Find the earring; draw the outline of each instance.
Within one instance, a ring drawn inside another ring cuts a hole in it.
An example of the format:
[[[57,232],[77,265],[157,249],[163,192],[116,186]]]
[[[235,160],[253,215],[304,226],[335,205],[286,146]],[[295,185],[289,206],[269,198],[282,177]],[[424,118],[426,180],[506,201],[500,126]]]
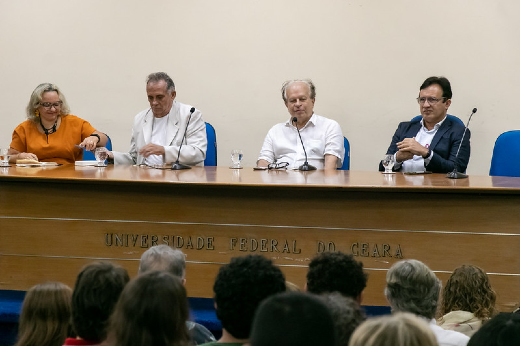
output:
[[[35,109],[35,116],[37,117],[41,116],[40,115],[38,108],[36,111]]]

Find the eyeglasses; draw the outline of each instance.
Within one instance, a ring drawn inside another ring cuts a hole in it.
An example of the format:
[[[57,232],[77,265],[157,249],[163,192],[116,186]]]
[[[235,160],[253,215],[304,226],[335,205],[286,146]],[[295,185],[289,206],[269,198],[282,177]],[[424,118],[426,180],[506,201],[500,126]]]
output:
[[[448,99],[445,97],[443,97],[439,99],[438,98],[430,97],[419,97],[418,96],[417,101],[420,105],[424,105],[424,104],[427,100],[428,104],[433,105],[437,104],[440,101],[444,102]]]
[[[40,103],[39,104],[46,109],[51,109],[53,106],[56,109],[60,108],[62,104],[62,101],[57,102],[53,103],[48,102]]]
[[[286,169],[289,164],[288,162],[279,162],[277,163],[272,163],[267,166],[269,170]]]

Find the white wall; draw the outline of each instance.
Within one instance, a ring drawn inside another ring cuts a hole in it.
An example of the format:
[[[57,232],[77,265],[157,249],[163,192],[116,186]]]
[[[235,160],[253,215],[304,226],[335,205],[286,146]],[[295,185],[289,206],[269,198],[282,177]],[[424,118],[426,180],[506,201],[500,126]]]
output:
[[[177,84],[178,101],[196,106],[217,130],[219,165],[230,165],[229,152],[236,147],[244,150],[246,166],[253,166],[266,133],[273,124],[287,120],[288,115],[279,92],[282,81],[293,78],[312,78],[317,86],[316,113],[338,120],[351,144],[351,170],[376,170],[378,161],[386,150],[398,122],[412,118],[420,111],[415,101],[421,81],[432,75],[444,75],[451,80],[454,95],[450,113],[459,116],[465,123],[472,108],[479,107],[472,121],[472,154],[468,169],[469,174],[488,175],[494,139],[503,131],[520,128],[520,117],[515,116],[520,83],[520,20],[520,2],[513,0],[450,0],[428,1],[406,0],[325,0],[320,2],[308,0],[189,0],[110,1],[104,0],[0,0],[0,146],[8,146],[14,127],[25,119],[24,110],[33,89],[41,82],[57,83],[68,98],[73,113],[91,122],[93,126],[111,135],[115,150],[124,151],[128,149],[133,116],[147,107],[144,79],[149,72],[164,71],[169,73]]]

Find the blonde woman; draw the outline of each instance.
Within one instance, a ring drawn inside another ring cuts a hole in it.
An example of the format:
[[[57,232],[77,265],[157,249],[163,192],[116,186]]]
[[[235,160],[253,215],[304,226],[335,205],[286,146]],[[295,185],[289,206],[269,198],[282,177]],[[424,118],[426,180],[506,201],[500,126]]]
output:
[[[107,144],[107,136],[93,128],[89,122],[70,114],[70,110],[64,95],[56,85],[49,83],[44,83],[37,86],[31,95],[30,100],[26,108],[27,120],[16,127],[13,133],[9,152],[11,156],[10,161],[14,163],[20,159],[25,159],[56,162],[61,164],[72,163],[82,159],[83,150],[75,146],[78,145],[89,151]]]
[[[354,332],[348,346],[438,346],[436,338],[433,332],[430,328],[426,320],[410,313],[399,313],[370,319],[361,324]]]

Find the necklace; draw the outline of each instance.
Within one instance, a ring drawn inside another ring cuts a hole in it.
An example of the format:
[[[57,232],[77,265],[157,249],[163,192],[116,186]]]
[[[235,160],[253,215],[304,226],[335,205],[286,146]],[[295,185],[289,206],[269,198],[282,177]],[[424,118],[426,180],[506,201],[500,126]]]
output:
[[[57,129],[56,130],[57,125],[58,117],[52,127],[48,128],[49,129],[45,128],[45,127],[42,122],[41,117],[40,118],[40,124],[43,130],[46,135],[47,142],[48,144],[48,138],[49,134],[55,133]]]

